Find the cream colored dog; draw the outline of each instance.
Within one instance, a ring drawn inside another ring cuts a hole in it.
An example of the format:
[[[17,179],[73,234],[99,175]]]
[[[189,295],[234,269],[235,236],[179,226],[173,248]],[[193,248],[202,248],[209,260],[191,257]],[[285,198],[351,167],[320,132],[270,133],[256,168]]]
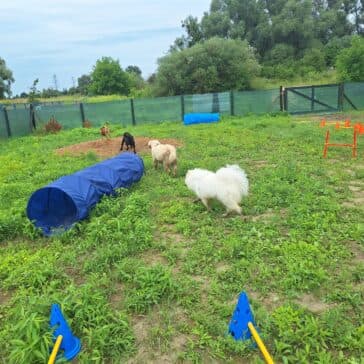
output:
[[[212,199],[216,199],[222,203],[226,208],[226,213],[223,215],[226,216],[233,211],[240,215],[242,211],[240,204],[242,197],[248,195],[249,183],[245,172],[237,165],[226,165],[226,167],[220,168],[216,173],[203,169],[199,169],[199,168],[188,171],[185,178],[185,182],[189,190],[195,193],[199,200],[201,200],[205,207],[210,211],[209,200]]]
[[[151,151],[154,167],[157,168],[159,163],[163,164],[166,171],[170,173],[172,168],[174,176],[176,176],[177,170],[177,154],[176,149],[173,145],[167,144],[162,144],[157,140],[150,140],[148,143],[149,148],[151,148]]]

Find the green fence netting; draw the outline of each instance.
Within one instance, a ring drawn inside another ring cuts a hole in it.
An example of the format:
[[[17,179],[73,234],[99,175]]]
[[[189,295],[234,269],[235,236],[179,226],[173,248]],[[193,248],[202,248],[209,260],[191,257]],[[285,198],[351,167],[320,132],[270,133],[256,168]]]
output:
[[[82,115],[80,103],[70,104],[56,103],[35,105],[34,110],[37,129],[41,129],[53,116],[66,129],[82,127],[82,117],[91,122],[92,126],[97,127],[107,122],[125,125],[148,123],[157,123],[165,121],[181,121],[183,113],[217,112],[223,115],[245,115],[249,113],[261,114],[280,111],[281,104],[285,101],[280,99],[280,89],[270,90],[227,92],[154,98],[136,99],[132,101],[128,99],[99,103],[83,103],[83,109],[84,115]],[[286,104],[288,113],[332,112],[340,109],[342,104],[344,110],[364,109],[364,82],[350,83],[342,85],[324,85],[301,87],[286,87]],[[31,133],[30,126],[30,111],[29,104],[17,105],[6,106],[8,114],[10,128],[12,136],[22,136]],[[4,112],[0,108],[0,138],[8,137]],[[134,109],[134,121],[132,111]]]
[[[69,129],[78,127],[82,127],[82,122],[81,117],[80,108],[79,104],[70,104],[50,105],[40,105],[34,106],[35,117],[37,126],[38,129],[42,128],[53,117],[61,124],[63,129]]]
[[[231,114],[230,96],[230,92],[222,92],[224,93],[204,94],[200,94],[188,95],[184,96],[184,107],[185,113],[211,113],[211,112],[223,114]]]
[[[345,83],[344,86],[344,95],[345,95],[343,104],[344,110],[352,110],[354,105],[356,109],[364,109],[364,83]]]
[[[85,119],[91,122],[91,126],[100,126],[107,122],[113,123],[117,124],[128,125],[132,124],[131,107],[130,100],[118,100],[120,101],[115,101],[99,103],[87,103],[83,104],[84,106]]]
[[[331,109],[331,111],[339,110],[339,85],[330,85],[328,86],[314,86],[313,88],[314,98],[320,101],[320,104],[316,102],[312,102],[312,112],[318,112],[327,111]]]
[[[265,113],[276,112],[280,110],[280,95],[278,89],[272,90],[248,91],[234,92],[234,115],[244,115],[248,113],[253,113],[260,114]]]
[[[143,123],[156,123],[166,121],[181,121],[181,96],[173,96],[171,97],[148,98],[142,99],[134,99],[134,106],[135,118],[136,124]]]
[[[10,107],[12,108],[7,109],[8,116],[11,133],[12,136],[23,136],[27,135],[31,133],[30,124],[30,111],[29,109],[21,108],[16,108]]]

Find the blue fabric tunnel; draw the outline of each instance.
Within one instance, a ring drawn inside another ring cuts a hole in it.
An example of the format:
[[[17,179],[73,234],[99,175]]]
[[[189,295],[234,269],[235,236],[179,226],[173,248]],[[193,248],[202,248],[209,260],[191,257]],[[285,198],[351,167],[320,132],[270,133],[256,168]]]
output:
[[[111,159],[106,160],[68,176],[64,176],[44,187],[34,192],[29,199],[27,207],[27,215],[30,220],[34,222],[35,226],[41,228],[44,234],[48,236],[71,228],[74,223],[87,217],[90,209],[100,200],[103,195],[110,195],[115,193],[115,189],[121,187],[128,188],[134,183],[140,180],[144,172],[144,164],[142,159],[138,155],[128,152],[124,152]]]

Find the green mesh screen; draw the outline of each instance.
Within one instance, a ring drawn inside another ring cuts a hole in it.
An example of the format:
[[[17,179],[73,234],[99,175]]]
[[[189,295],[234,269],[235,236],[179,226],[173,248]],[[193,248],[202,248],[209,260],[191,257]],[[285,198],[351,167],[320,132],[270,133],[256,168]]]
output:
[[[344,93],[346,96],[357,109],[364,109],[364,82],[360,83],[345,83],[344,86]],[[348,110],[353,109],[352,105],[348,102],[348,100],[344,98],[344,110]]]
[[[121,100],[119,101],[106,102],[98,103],[85,103],[84,106],[85,119],[91,122],[92,126],[100,126],[107,122],[118,124],[128,125],[132,124],[131,111],[130,100]]]
[[[280,111],[279,91],[280,90],[277,89],[273,90],[249,91],[234,92],[234,111],[235,115],[244,115],[248,113],[256,113],[256,114],[273,112]]]
[[[339,85],[333,85],[329,86],[314,86],[314,97],[323,104],[328,105],[326,106],[317,103],[313,103],[313,110],[311,110],[315,112],[326,111],[338,111]]]
[[[53,117],[61,124],[64,129],[69,129],[78,127],[82,127],[82,122],[81,117],[80,108],[79,104],[64,104],[52,105],[46,104],[48,105],[38,105],[34,107],[37,128],[44,126],[49,120]]]
[[[337,111],[338,109],[339,85],[323,85],[321,86],[312,86],[292,88],[287,88],[287,111],[291,113],[299,113],[322,112]]]
[[[136,124],[143,123],[156,123],[166,121],[181,121],[181,96],[173,96],[171,97],[163,97],[146,99],[134,99],[134,108]]]
[[[12,136],[23,136],[27,135],[31,133],[30,126],[30,113],[29,109],[21,108],[10,108],[8,109],[7,109],[10,127]]]
[[[0,139],[8,137],[5,118],[4,111],[4,110],[1,105],[0,108]]]
[[[185,113],[206,113],[217,112],[223,114],[231,114],[230,101],[230,92],[224,92],[222,93],[206,94],[202,94],[188,95],[184,96],[185,106]]]

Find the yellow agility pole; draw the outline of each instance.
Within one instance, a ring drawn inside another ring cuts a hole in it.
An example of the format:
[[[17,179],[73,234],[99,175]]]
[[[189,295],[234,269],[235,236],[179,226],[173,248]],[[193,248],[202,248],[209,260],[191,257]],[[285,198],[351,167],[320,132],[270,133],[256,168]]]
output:
[[[266,348],[258,333],[255,328],[251,322],[248,322],[248,326],[250,331],[260,350],[267,364],[274,364],[273,360]]]
[[[57,338],[54,346],[52,352],[48,361],[48,364],[54,364],[56,359],[57,353],[58,355],[59,348],[61,344],[63,337],[62,335],[59,335]]]

